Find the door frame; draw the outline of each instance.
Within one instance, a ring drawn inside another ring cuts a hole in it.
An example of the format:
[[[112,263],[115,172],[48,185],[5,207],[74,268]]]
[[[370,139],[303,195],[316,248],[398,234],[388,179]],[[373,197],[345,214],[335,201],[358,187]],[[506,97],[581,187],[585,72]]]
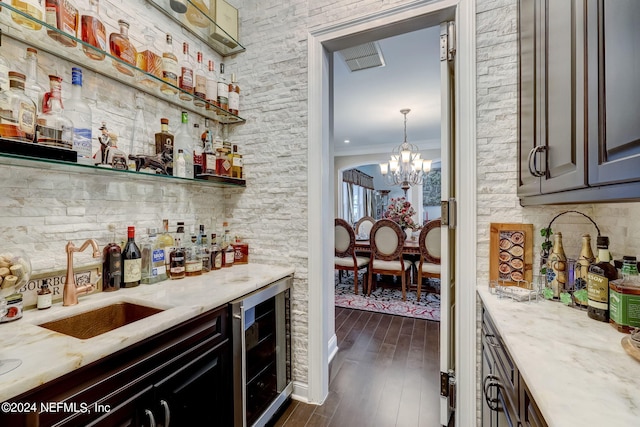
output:
[[[359,39],[371,37],[371,32],[382,38],[437,24],[445,20],[445,15],[454,7],[458,31],[457,59],[455,69],[457,79],[455,132],[456,172],[456,193],[458,197],[458,230],[456,240],[456,300],[455,334],[457,391],[455,420],[457,426],[476,425],[476,350],[477,344],[476,319],[476,105],[475,0],[450,0],[409,2],[411,3],[345,22],[309,29],[308,42],[308,302],[307,390],[299,390],[298,396],[314,403],[321,404],[328,395],[329,362],[336,349],[334,317],[334,289],[328,284],[333,282],[333,219],[334,215],[333,160],[330,142],[331,121],[332,53],[345,45],[357,44]]]

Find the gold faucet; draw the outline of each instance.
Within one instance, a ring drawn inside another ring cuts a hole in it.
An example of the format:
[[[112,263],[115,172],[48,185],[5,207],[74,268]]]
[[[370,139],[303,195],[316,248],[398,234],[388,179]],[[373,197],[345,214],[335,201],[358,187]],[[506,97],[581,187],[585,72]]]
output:
[[[77,287],[77,286],[73,269],[73,252],[83,252],[90,244],[93,248],[93,257],[97,258],[101,257],[98,245],[94,239],[87,239],[78,249],[70,240],[65,247],[67,255],[67,269],[66,278],[63,290],[63,306],[70,306],[78,304],[78,294],[87,293],[93,290],[94,286],[93,284]]]

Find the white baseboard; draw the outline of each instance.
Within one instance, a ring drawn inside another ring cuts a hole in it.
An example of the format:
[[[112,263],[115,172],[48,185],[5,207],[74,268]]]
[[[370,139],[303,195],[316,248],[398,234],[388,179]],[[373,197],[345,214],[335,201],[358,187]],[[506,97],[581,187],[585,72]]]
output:
[[[292,393],[291,398],[298,401],[309,404],[309,400],[308,396],[309,392],[308,388],[308,384],[296,381],[293,381],[293,389]]]

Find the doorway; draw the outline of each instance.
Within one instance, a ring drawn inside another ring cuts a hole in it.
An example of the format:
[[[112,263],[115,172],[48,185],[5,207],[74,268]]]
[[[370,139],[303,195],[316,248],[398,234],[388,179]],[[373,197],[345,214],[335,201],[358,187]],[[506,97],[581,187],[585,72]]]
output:
[[[456,66],[456,74],[463,69],[457,104],[463,106],[455,115],[464,120],[456,120],[456,148],[465,139],[464,158],[457,160],[456,168],[460,173],[455,182],[456,188],[465,188],[457,194],[468,202],[461,211],[458,219],[459,235],[463,229],[467,232],[466,245],[457,245],[455,257],[468,256],[464,272],[456,271],[455,277],[473,282],[475,274],[475,110],[474,101],[475,57],[473,53],[474,13],[474,2],[470,0],[444,1],[413,3],[344,24],[335,25],[312,32],[309,37],[309,180],[308,184],[309,232],[309,299],[314,304],[309,304],[308,377],[308,401],[320,403],[327,394],[328,376],[328,362],[335,349],[333,314],[333,294],[331,286],[333,271],[331,257],[333,242],[332,234],[334,189],[331,183],[334,169],[332,153],[328,142],[331,137],[331,53],[344,47],[435,25],[448,20],[454,15],[462,28],[459,38],[464,60]],[[455,320],[456,342],[464,341],[456,355],[456,365],[460,365],[457,400],[466,410],[455,417],[458,425],[475,424],[475,287],[468,286],[456,298],[459,312],[465,313],[464,321]]]

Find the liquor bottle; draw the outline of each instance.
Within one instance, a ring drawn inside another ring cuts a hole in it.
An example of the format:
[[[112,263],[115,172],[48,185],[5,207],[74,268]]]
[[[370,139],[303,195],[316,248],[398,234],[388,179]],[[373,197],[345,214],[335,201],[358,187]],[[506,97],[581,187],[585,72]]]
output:
[[[47,34],[53,39],[65,46],[74,48],[77,44],[76,39],[78,34],[79,12],[69,0],[45,0],[46,15],[46,23],[58,30],[47,29]],[[69,37],[65,36],[67,33]]]
[[[178,153],[174,166],[174,172],[173,176],[182,178],[186,178],[186,163],[184,155],[183,149],[178,149]]]
[[[567,282],[567,274],[566,270],[567,264],[567,260],[562,243],[562,234],[558,232],[554,236],[554,242],[552,250],[547,262],[548,269],[551,273],[547,278],[551,280],[549,284],[553,291],[554,298],[559,298],[560,294],[564,291],[564,287]]]
[[[202,257],[201,253],[200,246],[197,242],[197,235],[192,233],[191,238],[191,244],[187,246],[186,251],[186,266],[185,272],[186,276],[196,276],[202,274]]]
[[[161,92],[167,95],[174,95],[179,91],[176,89],[178,86],[178,76],[180,73],[177,58],[174,52],[172,41],[172,37],[170,34],[166,34],[166,42],[165,49],[162,55],[162,77],[165,83],[161,84]]]
[[[99,0],[89,0],[90,8],[81,15],[81,40],[100,50],[94,49],[85,45],[82,46],[86,56],[94,60],[102,61],[105,57],[105,55],[102,51],[106,51],[107,45],[106,30],[99,13]]]
[[[37,309],[41,310],[42,309],[49,309],[52,305],[52,292],[49,288],[48,283],[44,281],[41,287],[38,291],[37,296]]]
[[[37,50],[30,47],[26,49],[26,54],[25,59],[27,63],[27,69],[25,75],[26,76],[25,83],[25,94],[32,99],[32,100],[36,105],[37,113],[41,112],[43,98],[46,91],[43,87],[39,85],[37,75],[38,63]]]
[[[141,282],[145,284],[153,284],[163,281],[167,279],[165,260],[165,252],[157,238],[157,234],[158,230],[155,228],[148,228],[148,238],[142,245],[142,265]]]
[[[213,136],[213,147],[214,151],[219,151],[223,149],[224,148],[223,139],[220,133],[220,124],[217,120],[215,123],[215,132]]]
[[[609,238],[605,236],[598,236],[597,240],[598,256],[598,262],[594,264],[590,265],[587,277],[588,305],[587,313],[590,318],[604,322],[609,322],[609,282],[618,278],[617,270],[610,262],[611,257],[608,249],[609,243]]]
[[[228,228],[228,223],[224,221],[223,226],[224,230],[224,234],[222,238],[222,242],[221,246],[223,254],[223,262],[222,267],[231,267],[233,264],[235,256],[232,244],[232,237]]]
[[[238,153],[238,147],[234,143],[232,151],[232,159],[231,176],[235,178],[242,178],[243,174],[243,159],[242,155]]]
[[[595,258],[591,246],[591,238],[589,234],[584,234],[582,237],[581,251],[576,264],[575,276],[576,282],[576,289],[582,289],[586,288],[587,275],[591,264],[595,262]]]
[[[9,71],[8,73],[10,90],[0,90],[0,137],[8,140],[22,142],[34,142],[36,134],[36,108],[35,103],[24,93],[25,75],[14,71]]]
[[[137,55],[137,51],[129,39],[128,33],[130,25],[127,21],[120,19],[118,23],[120,29],[120,33],[111,33],[109,38],[110,52],[112,55],[124,62],[134,66],[136,65]],[[113,58],[112,63],[117,70],[126,75],[133,76],[134,72],[131,68],[117,60]]]
[[[228,110],[228,103],[229,85],[224,74],[224,63],[220,63],[220,71],[218,76],[217,93],[218,106],[224,110]]]
[[[205,107],[207,96],[206,89],[207,91],[207,82],[206,73],[205,69],[203,65],[203,59],[202,52],[198,51],[197,54],[197,62],[195,72],[194,71],[195,76],[194,97],[193,101],[196,106],[201,107]]]
[[[163,219],[163,225],[162,229],[163,231],[158,237],[158,247],[163,249],[165,253],[165,265],[168,266],[169,262],[169,255],[173,248],[175,242],[174,239],[169,232],[169,219]]]
[[[128,239],[126,244],[122,253],[123,266],[121,287],[126,288],[135,287],[140,284],[141,276],[141,262],[142,262],[140,249],[135,242],[135,227],[129,226],[127,230]]]
[[[49,75],[50,91],[44,96],[42,110],[43,112],[38,119],[37,141],[42,144],[72,150],[73,148],[73,132],[74,124],[65,113],[62,104],[61,88],[62,78],[54,75]]]
[[[207,236],[204,229],[204,225],[201,224],[199,229],[200,243],[200,250],[202,261],[202,272],[205,273],[211,271],[211,259],[210,248],[208,242]]]
[[[194,75],[193,70],[194,68],[192,60],[189,54],[189,44],[186,42],[183,43],[183,52],[179,62],[179,76],[178,81],[180,89],[182,90],[179,94],[179,98],[186,101],[191,101],[194,90]]]
[[[155,134],[155,148],[156,154],[159,154],[166,150],[167,150],[171,153],[173,152],[174,140],[174,135],[169,132],[169,120],[166,118],[160,118],[161,127],[161,131]]]
[[[10,69],[9,61],[3,56],[0,51],[0,91],[9,91],[9,80],[8,73]],[[2,29],[0,29],[0,48],[2,45]]]
[[[153,44],[155,36],[147,27],[144,32],[144,37],[145,41],[143,49],[137,53],[136,60],[136,67],[144,71],[146,73],[137,73],[136,80],[140,84],[149,88],[155,88],[159,86],[160,82],[163,78],[163,58],[155,52]]]
[[[135,93],[135,114],[133,122],[131,144],[129,154],[156,155],[154,138],[151,135],[144,116],[144,108],[145,102],[142,92]],[[136,142],[142,146],[134,147],[134,142]],[[134,161],[133,167],[135,171],[136,166]]]
[[[208,129],[209,125],[209,119],[205,119],[205,127],[207,128],[201,137],[204,143],[204,147],[202,157],[202,170],[204,174],[208,174],[212,175],[216,173],[216,158],[215,153],[213,147],[213,139],[211,131]]]
[[[236,76],[233,72],[231,75],[231,82],[229,85],[228,100],[228,104],[229,112],[235,115],[239,115],[239,108],[240,88],[237,83]]]
[[[222,268],[222,263],[223,259],[221,247],[217,244],[217,237],[216,233],[211,233],[211,246],[210,250],[211,264],[211,270],[218,270]]]
[[[202,28],[206,28],[211,24],[208,18],[209,10],[205,3],[201,0],[190,0],[187,5],[187,9],[186,14],[187,20],[193,25]]]
[[[193,157],[193,169],[194,177],[196,177],[202,173],[203,167],[203,147],[201,139],[201,134],[199,124],[195,123],[193,129],[193,138],[192,136],[193,143],[192,147]]]
[[[122,273],[122,261],[121,246],[115,242],[115,225],[110,225],[109,228],[112,233],[112,239],[103,249],[103,263],[102,267],[103,292],[109,292],[118,290],[120,288]]]
[[[42,0],[11,0],[11,4],[14,8],[35,19],[43,22],[44,9]],[[11,10],[11,18],[17,23],[27,28],[37,31],[42,28],[42,24]]]
[[[186,173],[184,177],[189,178],[193,178],[193,162],[192,147],[193,143],[192,139],[193,137],[192,130],[188,124],[188,113],[183,110],[181,124],[174,138],[174,149],[182,150],[184,156]]]
[[[206,89],[207,101],[208,103],[206,107],[207,110],[212,110],[216,109],[212,106],[218,106],[217,95],[217,77],[214,66],[214,62],[210,59],[208,62],[208,72],[206,78]]]
[[[66,106],[65,111],[73,123],[73,148],[77,153],[78,163],[89,164],[93,164],[92,153],[92,114],[91,109],[87,102],[82,98],[82,91],[83,77],[81,68],[72,67],[72,79],[71,98],[66,101]]]
[[[175,245],[174,249],[170,252],[169,263],[170,267],[169,272],[169,278],[173,280],[177,279],[181,279],[185,277],[185,251],[182,246],[180,238],[175,239]]]

